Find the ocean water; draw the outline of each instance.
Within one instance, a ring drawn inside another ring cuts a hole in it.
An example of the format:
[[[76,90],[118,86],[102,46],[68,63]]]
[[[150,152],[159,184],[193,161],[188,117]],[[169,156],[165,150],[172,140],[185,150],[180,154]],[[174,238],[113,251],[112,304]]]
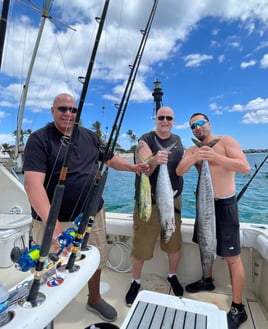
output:
[[[238,203],[240,222],[248,222],[260,224],[268,224],[268,161],[266,161],[251,182]],[[134,174],[129,172],[121,172],[109,168],[108,176],[103,195],[106,206],[106,211],[124,213],[132,213],[134,205]],[[183,204],[182,205],[182,217],[195,219],[195,200],[194,193],[197,181],[197,173],[195,168],[192,168],[188,173],[184,175],[184,189],[182,195]],[[267,155],[266,153],[249,153],[247,157],[251,167],[250,173],[248,175],[236,174],[237,195],[248,182],[256,170],[255,164],[258,167]]]
[[[243,195],[239,201],[238,205],[240,222],[247,222],[259,224],[268,224],[268,159],[266,161],[251,182]],[[103,195],[105,203],[106,211],[122,213],[132,213],[134,205],[134,182],[135,176],[133,173],[127,172],[117,171],[110,168],[108,172],[108,176],[104,190]],[[195,168],[192,168],[188,173],[184,175],[184,187],[182,195],[182,217],[187,218],[194,219],[195,215],[195,198],[194,194],[197,181],[197,173]],[[267,155],[266,153],[252,153],[246,155],[251,167],[250,173],[248,175],[236,174],[237,195],[249,181],[258,166],[260,165]],[[19,175],[20,180],[23,182],[23,176]]]

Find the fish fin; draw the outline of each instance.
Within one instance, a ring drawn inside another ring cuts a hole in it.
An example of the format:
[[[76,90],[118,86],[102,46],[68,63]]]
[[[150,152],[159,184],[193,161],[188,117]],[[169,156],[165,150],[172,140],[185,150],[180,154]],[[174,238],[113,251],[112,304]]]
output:
[[[221,139],[219,138],[217,139],[215,139],[208,143],[207,146],[212,147],[217,143],[219,143],[217,142]]]
[[[193,138],[192,139],[192,140],[197,147],[207,146],[212,147],[220,140],[220,138],[216,139],[215,139],[211,141],[207,144],[203,144],[199,141]]]
[[[201,142],[193,138],[192,139],[193,143],[198,147],[202,147],[203,146]]]
[[[154,156],[154,154],[152,154],[146,159],[143,158],[140,153],[136,153],[137,156],[142,163],[148,163]]]
[[[161,145],[157,139],[156,135],[155,138],[155,142],[158,148],[161,150],[169,151],[174,148],[174,147],[177,143],[177,141],[176,141],[167,147],[165,148]]]

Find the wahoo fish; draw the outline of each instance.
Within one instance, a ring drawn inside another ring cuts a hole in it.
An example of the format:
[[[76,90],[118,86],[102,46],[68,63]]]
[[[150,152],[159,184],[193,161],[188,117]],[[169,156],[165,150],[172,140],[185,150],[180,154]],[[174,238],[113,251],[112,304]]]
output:
[[[214,193],[210,171],[208,161],[206,160],[202,160],[201,167],[198,179],[197,188],[197,197],[196,204],[197,208],[196,225],[196,230],[200,253],[202,268],[203,278],[207,278],[209,272],[212,268],[214,261],[216,257],[216,248],[217,244],[216,237],[216,220],[215,216]],[[199,147],[204,146],[198,140],[192,139],[195,144]],[[211,147],[215,145],[219,140],[220,139],[214,140],[207,145]]]
[[[172,235],[175,231],[176,227],[175,222],[174,197],[175,192],[173,190],[170,180],[167,164],[160,164],[159,169],[156,185],[156,189],[155,194],[156,203],[159,213],[161,228],[161,235],[165,243],[167,243]],[[176,144],[176,141],[166,149],[171,150]],[[156,141],[159,148],[163,149],[157,140]]]
[[[146,174],[142,173],[140,179],[139,193],[138,206],[138,214],[140,219],[146,222],[150,219],[152,210],[151,188],[151,186],[149,178]],[[153,157],[151,156],[146,160],[143,159],[140,154],[136,153],[139,158],[143,163],[146,163]]]

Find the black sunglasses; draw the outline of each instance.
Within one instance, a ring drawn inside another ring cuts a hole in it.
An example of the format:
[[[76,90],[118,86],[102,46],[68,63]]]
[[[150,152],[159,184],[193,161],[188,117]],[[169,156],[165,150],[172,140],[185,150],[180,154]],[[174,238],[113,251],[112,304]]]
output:
[[[57,108],[56,106],[56,109],[63,113],[67,112],[68,110],[72,113],[76,114],[78,110],[77,108],[73,107],[62,106],[58,106]]]
[[[172,121],[173,119],[173,117],[171,116],[159,116],[156,118],[160,121],[164,121],[166,119],[168,121]]]

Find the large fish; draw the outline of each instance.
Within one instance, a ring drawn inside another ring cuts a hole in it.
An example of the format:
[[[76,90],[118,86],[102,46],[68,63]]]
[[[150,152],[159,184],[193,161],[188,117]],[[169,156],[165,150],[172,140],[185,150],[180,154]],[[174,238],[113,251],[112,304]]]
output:
[[[197,237],[200,251],[201,262],[202,266],[203,277],[206,278],[209,276],[209,271],[211,271],[214,261],[216,257],[216,248],[217,244],[216,237],[216,221],[215,216],[214,193],[210,171],[208,161],[206,160],[202,160],[201,167],[198,179],[197,190],[197,199],[196,201],[197,205],[196,228]],[[209,143],[208,146],[212,147],[220,140],[218,139]],[[199,141],[192,139],[195,144],[199,147],[203,146]]]
[[[150,219],[152,210],[151,190],[151,186],[150,181],[148,176],[143,173],[141,174],[139,191],[138,210],[139,218],[144,221],[146,222]]]
[[[159,213],[161,228],[161,233],[163,240],[167,243],[174,232],[176,228],[175,221],[174,198],[174,194],[177,192],[174,192],[170,181],[167,164],[160,164],[159,169],[156,185],[155,198]],[[176,144],[176,141],[166,149],[171,150]],[[159,148],[163,149],[157,140],[156,141]]]
[[[138,206],[138,210],[139,218],[144,221],[146,222],[150,219],[152,210],[151,188],[149,177],[143,173],[142,172],[140,179],[139,193]],[[149,162],[152,157],[152,156],[145,160],[142,157],[138,152],[137,154],[138,158],[144,163],[145,163]]]

